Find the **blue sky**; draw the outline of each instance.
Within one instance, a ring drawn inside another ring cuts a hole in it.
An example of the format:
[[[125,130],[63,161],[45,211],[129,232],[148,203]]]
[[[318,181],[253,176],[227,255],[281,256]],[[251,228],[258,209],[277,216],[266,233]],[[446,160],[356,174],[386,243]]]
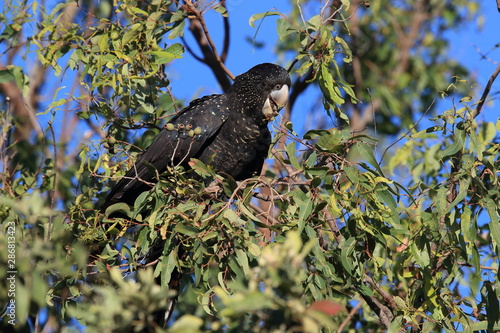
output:
[[[255,48],[248,42],[248,38],[253,38],[257,30],[251,27],[248,22],[251,15],[257,13],[275,9],[287,14],[290,10],[290,0],[227,0],[232,30],[231,46],[226,66],[236,75],[244,72],[258,63],[267,62],[281,63],[288,66],[288,61],[282,62],[277,58],[274,47],[277,37],[275,23],[277,17],[269,17],[264,20],[256,37],[256,41],[265,43],[262,48]],[[491,51],[500,40],[500,14],[497,10],[495,0],[483,1],[481,13],[485,16],[482,29],[478,29],[476,24],[470,24],[467,29],[453,31],[448,37],[451,42],[450,54],[469,69],[477,82],[476,97],[480,96],[491,74],[500,62],[500,50],[496,49]],[[167,71],[171,82],[172,91],[177,98],[182,98],[186,103],[192,99],[203,95],[221,92],[210,70],[204,65],[192,59],[187,52],[183,59],[176,60],[170,64]],[[492,88],[489,101],[485,106],[478,120],[495,121],[500,117],[496,99],[492,99],[500,90],[500,77]],[[318,96],[310,89],[299,99],[295,107],[293,120],[296,124],[295,128],[299,128],[304,124],[305,114],[300,110],[309,110],[311,106],[311,100]],[[220,48],[222,37],[222,21],[218,13],[209,13],[206,18],[212,35]],[[61,81],[53,79],[47,86],[45,90],[44,103],[49,104],[52,98],[54,87],[61,86]],[[47,127],[46,121],[50,120],[50,115],[40,117],[42,127]],[[79,142],[84,130],[75,134],[75,142]],[[17,59],[19,65],[29,69],[29,64],[24,63],[21,59]],[[189,44],[194,45],[188,31],[185,37]],[[5,65],[5,57],[0,57],[1,64]],[[489,58],[483,59],[479,50]],[[444,106],[437,111],[445,111]],[[60,118],[65,112],[59,112]],[[0,0],[0,7],[5,6]]]
[[[277,59],[274,47],[277,37],[275,24],[277,16],[269,17],[256,23],[261,25],[259,30],[250,26],[248,22],[251,15],[272,10],[277,10],[284,13],[289,13],[291,9],[290,0],[226,0],[227,6],[230,14],[231,34],[231,44],[226,66],[236,75],[244,72],[256,64],[264,62],[271,62],[289,65],[291,59]],[[477,82],[476,97],[480,95],[492,72],[498,66],[494,62],[482,58],[478,50],[485,54],[491,59],[497,59],[500,63],[500,51],[496,49],[491,51],[500,40],[498,33],[500,29],[500,14],[497,10],[495,0],[483,1],[483,8],[480,12],[484,17],[484,22],[481,29],[477,29],[477,24],[470,23],[466,29],[456,30],[447,36],[451,42],[450,55],[469,69]],[[174,95],[187,103],[194,98],[208,94],[222,92],[208,67],[196,61],[186,52],[184,57],[170,63],[167,70]],[[300,133],[306,117],[305,111],[309,111],[318,94],[312,89],[308,89],[298,100],[293,113],[294,128]],[[218,13],[209,10],[206,16],[210,32],[218,47],[221,48],[223,35],[222,19]],[[499,91],[500,79],[493,85],[490,101],[485,106],[479,120],[495,121],[499,117],[500,113],[496,112],[491,97]],[[70,82],[67,76],[61,80],[53,78],[46,87],[43,102],[48,105],[52,99],[55,88]],[[186,41],[194,50],[198,51],[190,33],[186,30]],[[255,41],[263,43],[263,48],[255,48],[248,40],[252,40],[257,32]],[[16,63],[29,70],[29,65],[18,58]],[[44,121],[50,120],[49,116],[41,118],[42,126],[45,127]],[[180,40],[173,41],[165,40],[166,43],[180,42]],[[5,65],[5,57],[1,57],[0,61]],[[444,106],[437,111],[443,111],[448,108]],[[62,89],[58,98],[64,97]]]
[[[492,0],[482,1],[483,8],[480,13],[484,15],[484,22],[479,30],[475,25],[470,24],[468,29],[464,30],[457,30],[449,36],[451,43],[450,55],[466,66],[472,74],[478,85],[477,95],[480,96],[490,77],[493,72],[500,64],[500,49],[494,46],[500,42],[500,14],[497,9],[495,1]],[[493,84],[489,100],[479,118],[488,121],[494,121],[500,117],[500,113],[498,110],[498,101],[494,103],[491,98],[495,97],[497,101],[500,88],[500,77]],[[486,58],[482,59],[482,55],[486,55]]]
[[[288,65],[290,62],[282,62],[283,59],[277,59],[274,47],[277,38],[275,22],[278,16],[268,17],[264,20],[256,37],[256,41],[265,43],[263,48],[254,48],[246,39],[255,37],[256,29],[251,27],[248,23],[249,18],[253,14],[275,9],[287,14],[291,9],[289,0],[261,1],[227,0],[232,32],[231,46],[226,66],[236,75],[247,70],[256,64],[264,62],[274,62]],[[495,0],[483,1],[483,9],[479,12],[485,17],[480,30],[472,21],[466,29],[456,30],[450,33],[448,37],[450,41],[450,55],[469,69],[478,85],[475,94],[479,97],[491,74],[500,62],[500,49],[492,50],[496,43],[500,43],[500,14],[497,10]],[[178,97],[189,100],[195,96],[220,92],[216,82],[208,68],[201,63],[193,62],[190,55],[186,54],[184,58],[173,62],[168,69],[174,94]],[[222,21],[219,15],[211,12],[207,17],[210,31],[220,49],[222,35]],[[500,112],[494,112],[492,101],[486,104],[480,119],[494,121],[500,116]],[[298,110],[308,110],[311,104],[310,94],[306,94],[298,103],[294,112]],[[190,33],[186,31],[186,40],[196,51],[196,45],[192,41]],[[491,98],[495,92],[500,90],[500,79],[493,85]],[[487,55],[492,61],[496,59],[497,63],[482,58],[478,50]],[[196,85],[192,81],[192,75],[197,76]],[[297,120],[304,119],[302,115],[296,116]]]
[[[278,59],[274,47],[277,39],[276,24],[276,15],[255,23],[260,26],[259,31],[248,24],[251,15],[272,10],[289,13],[291,9],[290,0],[227,0],[227,6],[230,14],[231,34],[231,44],[226,66],[236,75],[244,72],[258,63],[267,62],[279,63],[288,66],[291,59]],[[450,55],[469,69],[477,83],[475,97],[479,98],[490,76],[500,61],[500,51],[493,48],[500,40],[498,32],[500,32],[500,14],[497,10],[495,0],[483,1],[483,8],[480,12],[483,17],[481,30],[472,22],[466,27],[449,33],[450,47]],[[185,56],[169,64],[167,71],[174,95],[187,103],[194,98],[209,94],[222,92],[208,67],[194,60],[190,54],[186,52]],[[307,118],[308,112],[319,96],[317,89],[308,89],[297,101],[293,114],[294,129],[300,134],[308,127]],[[500,78],[493,85],[490,97],[478,119],[486,121],[496,121],[500,115],[494,98],[500,89]],[[218,13],[209,10],[206,17],[210,32],[218,47],[221,48],[223,35],[222,19]],[[72,82],[68,76],[58,80],[49,74],[47,84],[44,88],[42,102],[47,105],[51,102],[55,89],[63,85],[71,86]],[[79,142],[86,128],[83,124],[74,134],[74,142]],[[186,28],[186,40],[196,52],[198,48]],[[42,127],[46,128],[51,116],[48,114],[39,118]],[[16,63],[29,70],[31,65],[18,56]],[[260,48],[254,47],[249,41],[255,37],[256,41],[264,45]],[[449,106],[439,105],[437,112],[445,111]],[[58,97],[66,97],[67,91],[61,90]],[[62,118],[66,112],[59,112],[56,116]],[[0,61],[5,65],[5,56],[1,56]],[[173,41],[165,40],[166,43],[180,42],[180,40]],[[486,54],[488,59],[483,58],[480,53]],[[35,54],[31,53],[29,58],[33,59]],[[56,127],[56,133],[61,130]]]
[[[231,36],[231,44],[226,66],[236,75],[244,72],[258,63],[267,62],[279,63],[288,66],[291,59],[278,59],[274,48],[277,38],[276,25],[277,16],[268,17],[262,21],[257,21],[255,25],[260,25],[259,31],[249,25],[249,19],[253,14],[276,10],[288,14],[291,9],[290,0],[227,0],[227,6],[230,14]],[[481,30],[477,24],[471,22],[467,27],[449,33],[450,47],[450,55],[469,69],[477,83],[476,98],[480,96],[491,74],[500,61],[500,51],[494,48],[495,44],[499,43],[500,15],[497,10],[495,0],[483,1],[483,8],[480,12],[483,17]],[[186,52],[185,56],[169,64],[167,71],[174,95],[187,103],[194,98],[209,94],[222,92],[208,67],[194,60],[190,54]],[[309,111],[318,98],[318,89],[308,89],[297,101],[293,114],[294,129],[300,134],[309,126],[307,117]],[[210,32],[220,50],[223,36],[222,19],[218,13],[209,10],[206,17]],[[500,115],[496,106],[497,102],[492,98],[500,89],[500,78],[493,86],[490,98],[478,120],[495,121]],[[43,103],[47,105],[51,102],[55,89],[63,85],[71,86],[72,82],[68,76],[58,80],[49,74],[49,81],[44,89]],[[79,142],[86,128],[83,124],[74,134],[74,143]],[[186,28],[186,40],[196,52],[198,48]],[[48,114],[39,118],[42,127],[46,128],[51,116]],[[18,57],[16,63],[29,70],[30,62],[26,62]],[[249,41],[255,37],[256,41],[264,44],[261,48],[254,47]],[[444,111],[450,106],[443,104],[438,107],[437,113]],[[64,90],[60,91],[58,98],[66,97]],[[57,117],[62,117],[66,112],[58,112]],[[166,43],[181,42],[180,40],[173,41],[165,40]],[[5,57],[1,57],[0,61],[5,65]],[[487,55],[488,59],[483,58],[480,53]],[[62,129],[55,127],[56,134]],[[34,52],[28,58],[34,58]],[[317,108],[322,108],[320,102]],[[317,112],[319,116],[325,113]]]
[[[253,14],[276,9],[287,14],[290,10],[289,1],[282,0],[274,1],[258,1],[228,0],[227,3],[231,28],[231,43],[226,65],[235,75],[241,74],[257,64],[265,62],[279,63],[274,48],[277,37],[275,24],[277,16],[269,17],[261,21],[256,22],[256,26],[261,24],[260,29],[256,37],[256,41],[265,43],[262,48],[255,48],[248,42],[248,38],[253,38],[257,30],[249,25],[249,19]],[[187,52],[183,59],[175,60],[168,68],[174,94],[189,100],[197,93],[207,94],[221,92],[211,72],[206,66],[198,62],[193,62],[193,58]],[[207,13],[206,18],[211,34],[215,41],[219,51],[222,47],[223,30],[222,19],[219,14],[212,11]],[[196,51],[198,50],[190,32],[186,30],[185,36],[188,44]],[[197,78],[194,88],[192,78],[195,74]]]

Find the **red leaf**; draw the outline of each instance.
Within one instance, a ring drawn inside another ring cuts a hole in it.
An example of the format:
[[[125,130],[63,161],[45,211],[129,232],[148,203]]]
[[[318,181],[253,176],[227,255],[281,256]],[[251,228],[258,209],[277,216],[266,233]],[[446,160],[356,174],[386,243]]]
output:
[[[337,303],[327,300],[321,300],[323,301],[318,301],[312,304],[308,309],[309,310],[314,310],[322,312],[330,316],[332,316],[338,313],[343,307],[343,306]]]

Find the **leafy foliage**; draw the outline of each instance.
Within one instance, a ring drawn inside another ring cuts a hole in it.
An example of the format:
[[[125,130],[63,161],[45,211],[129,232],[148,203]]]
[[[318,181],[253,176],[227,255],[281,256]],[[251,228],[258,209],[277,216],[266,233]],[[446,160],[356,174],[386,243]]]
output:
[[[353,62],[368,58],[377,63],[392,59],[378,70],[389,73],[400,53],[391,54],[395,39],[386,28],[390,13],[400,25],[412,8],[376,2],[353,23],[345,17],[354,7],[348,0],[304,19],[308,1],[288,15],[277,12],[256,14],[249,20],[252,25],[270,14],[276,16],[281,51],[293,51],[294,87],[299,94],[307,83],[318,84],[325,110],[345,126],[328,129],[311,129],[299,137],[290,121],[275,126],[274,166],[261,177],[238,182],[215,175],[211,167],[192,159],[191,166],[201,178],[217,180],[220,189],[214,193],[206,182],[193,179],[180,167],[168,169],[150,191],[139,196],[133,207],[114,205],[123,217],[111,219],[99,211],[99,200],[108,191],[112,180],[122,177],[178,105],[168,89],[163,66],[183,57],[184,47],[175,39],[183,35],[186,22],[210,9],[197,2],[195,7],[165,0],[142,2],[126,0],[96,9],[93,2],[59,4],[48,13],[44,8],[11,5],[2,18],[7,26],[1,34],[10,38],[10,48],[18,47],[22,32],[40,15],[37,29],[25,43],[33,48],[47,75],[76,75],[77,89],[65,98],[58,98],[58,89],[49,105],[36,108],[38,118],[48,117],[47,126],[28,136],[18,131],[29,129],[19,118],[19,104],[8,100],[2,107],[2,182],[0,207],[2,268],[13,264],[9,253],[15,243],[16,297],[16,330],[27,330],[30,324],[49,330],[75,328],[75,319],[90,332],[163,331],[156,319],[176,296],[178,300],[168,332],[224,331],[267,332],[367,330],[449,332],[499,329],[498,292],[498,255],[500,243],[499,140],[500,123],[478,122],[477,97],[466,95],[446,111],[438,113],[429,125],[412,124],[401,137],[381,153],[378,139],[347,127],[353,106],[366,98],[359,88],[381,86],[372,96],[381,103],[377,114],[387,118],[387,109],[404,124],[410,124],[408,110],[424,91],[419,106],[429,105],[428,81],[445,81],[444,73],[461,74],[462,70],[437,56],[442,50],[436,34],[420,49],[435,55],[425,60],[414,58],[396,83],[381,84],[368,74],[360,87],[346,70]],[[64,109],[78,116],[80,124],[95,131],[76,147],[56,138],[54,126]],[[32,90],[24,67],[11,65],[0,70],[0,85],[14,84],[24,97]],[[371,27],[382,34],[369,42],[381,44],[361,55],[352,30]],[[461,4],[435,4],[446,13],[442,30],[461,20]],[[458,78],[440,91],[443,101],[469,90],[467,81]],[[0,271],[0,296],[9,294],[8,270]],[[402,87],[417,70],[426,77],[406,85],[404,100],[395,87]],[[170,291],[167,286],[179,278],[180,289]],[[3,317],[0,326],[12,328],[7,315]],[[132,137],[129,128],[142,132],[141,138]],[[222,15],[228,15],[220,2],[215,9]],[[146,260],[153,251],[161,254],[156,260]],[[175,40],[166,47],[160,47],[163,40]]]

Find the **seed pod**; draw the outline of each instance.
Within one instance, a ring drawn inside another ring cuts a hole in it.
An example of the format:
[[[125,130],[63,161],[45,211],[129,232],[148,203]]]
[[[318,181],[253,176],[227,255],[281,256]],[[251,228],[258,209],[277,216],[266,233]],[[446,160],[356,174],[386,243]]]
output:
[[[197,127],[193,130],[195,135],[197,135],[201,134],[202,130],[202,128],[198,126],[199,127]]]
[[[165,126],[166,129],[170,131],[174,130],[175,128],[174,124],[170,123],[167,123]]]
[[[189,136],[192,137],[195,135],[194,130],[189,130],[188,133]]]
[[[107,143],[110,145],[114,145],[116,142],[117,141],[115,137],[113,136],[109,136],[107,139]]]
[[[191,130],[193,126],[191,124],[187,124],[189,125],[186,125],[186,129],[189,130]]]

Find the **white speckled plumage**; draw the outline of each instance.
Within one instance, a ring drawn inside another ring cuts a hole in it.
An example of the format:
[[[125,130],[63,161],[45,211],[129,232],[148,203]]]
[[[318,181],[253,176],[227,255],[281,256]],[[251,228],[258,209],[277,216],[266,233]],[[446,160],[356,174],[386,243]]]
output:
[[[186,164],[191,157],[213,166],[218,173],[240,180],[259,175],[271,141],[271,136],[267,126],[269,119],[275,116],[286,103],[290,82],[290,78],[286,70],[276,65],[267,63],[258,65],[237,77],[228,92],[223,94],[206,96],[193,101],[181,111],[164,127],[151,144],[136,161],[135,167],[128,171],[125,177],[119,181],[109,194],[102,208],[104,210],[113,203],[124,202],[131,204],[140,193],[150,188],[141,180],[154,181],[155,169],[161,174],[169,164]],[[200,127],[199,134],[194,134],[194,129]]]

